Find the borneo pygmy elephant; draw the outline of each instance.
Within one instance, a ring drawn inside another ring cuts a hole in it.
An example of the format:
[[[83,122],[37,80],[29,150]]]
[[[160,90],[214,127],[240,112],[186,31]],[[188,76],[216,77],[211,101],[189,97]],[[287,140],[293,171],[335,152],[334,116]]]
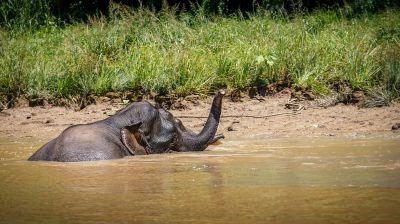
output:
[[[208,118],[201,132],[197,134],[185,128],[179,119],[174,118],[171,113],[163,109],[159,109],[147,102],[134,102],[114,115],[103,120],[88,124],[75,125],[70,127],[63,131],[60,135],[43,146],[28,159],[32,161],[41,160],[67,162],[100,160],[115,159],[131,155],[161,153],[172,151],[182,152],[187,151],[202,151],[210,144],[223,137],[223,134],[215,135],[219,122],[224,91],[219,90],[214,98]]]

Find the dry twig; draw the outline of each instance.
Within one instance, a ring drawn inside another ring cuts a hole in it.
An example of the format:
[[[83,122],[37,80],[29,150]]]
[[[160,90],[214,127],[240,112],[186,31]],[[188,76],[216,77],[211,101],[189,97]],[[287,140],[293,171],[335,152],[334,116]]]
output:
[[[301,114],[297,111],[292,111],[294,112],[286,112],[274,114],[266,115],[262,116],[244,115],[221,115],[221,118],[258,118],[265,118],[282,115],[294,115]],[[192,118],[205,119],[209,117],[204,116],[176,116],[179,118]]]

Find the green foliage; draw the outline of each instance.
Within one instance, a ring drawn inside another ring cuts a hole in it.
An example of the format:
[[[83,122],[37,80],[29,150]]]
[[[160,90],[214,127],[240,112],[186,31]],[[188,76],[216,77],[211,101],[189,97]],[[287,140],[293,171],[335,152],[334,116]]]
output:
[[[393,94],[393,98],[399,97],[400,95],[400,50],[398,49],[395,56],[389,57],[387,58],[387,62],[385,63],[384,72],[384,76],[386,79],[385,85],[385,89],[390,93]]]
[[[51,0],[3,0],[0,4],[0,26],[5,27],[11,30],[20,32],[24,32],[35,29],[39,28],[41,26],[54,26],[56,21],[55,17],[51,14],[51,4],[55,1]]]
[[[65,97],[92,94],[104,94],[109,91],[142,90],[163,94],[171,93],[180,95],[197,94],[205,94],[218,88],[239,89],[255,85],[263,85],[282,80],[289,81],[294,88],[310,90],[318,94],[329,94],[334,83],[347,83],[355,90],[369,91],[375,88],[385,86],[386,91],[399,94],[399,55],[400,17],[398,11],[388,11],[378,14],[368,14],[355,18],[349,19],[340,11],[316,11],[310,14],[298,15],[291,19],[271,17],[265,10],[249,15],[246,19],[239,15],[227,17],[223,16],[206,17],[200,11],[195,13],[177,13],[171,9],[165,8],[158,13],[144,9],[132,10],[123,6],[114,4],[110,9],[109,17],[91,17],[87,23],[77,23],[63,27],[43,25],[35,31],[23,34],[9,30],[7,25],[0,29],[0,96],[15,97],[22,94],[34,96]]]

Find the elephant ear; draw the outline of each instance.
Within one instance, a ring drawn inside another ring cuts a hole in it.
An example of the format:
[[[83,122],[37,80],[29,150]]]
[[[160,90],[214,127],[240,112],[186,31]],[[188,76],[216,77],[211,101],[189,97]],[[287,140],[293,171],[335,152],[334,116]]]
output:
[[[121,129],[121,139],[123,143],[132,155],[145,155],[149,154],[146,149],[146,148],[141,145],[140,143],[142,143],[146,142],[146,141],[143,135],[140,131],[139,129],[142,123],[141,121],[130,126],[127,126]]]

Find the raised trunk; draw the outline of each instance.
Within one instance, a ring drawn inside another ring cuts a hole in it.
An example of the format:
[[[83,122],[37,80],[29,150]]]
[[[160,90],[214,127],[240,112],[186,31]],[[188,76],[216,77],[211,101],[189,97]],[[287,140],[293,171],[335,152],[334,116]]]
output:
[[[181,133],[182,135],[182,140],[181,144],[182,148],[178,151],[201,151],[205,149],[213,140],[217,130],[220,118],[221,113],[222,99],[225,94],[224,90],[219,90],[213,100],[212,106],[207,120],[204,127],[200,133],[196,135],[193,135],[186,132]]]

